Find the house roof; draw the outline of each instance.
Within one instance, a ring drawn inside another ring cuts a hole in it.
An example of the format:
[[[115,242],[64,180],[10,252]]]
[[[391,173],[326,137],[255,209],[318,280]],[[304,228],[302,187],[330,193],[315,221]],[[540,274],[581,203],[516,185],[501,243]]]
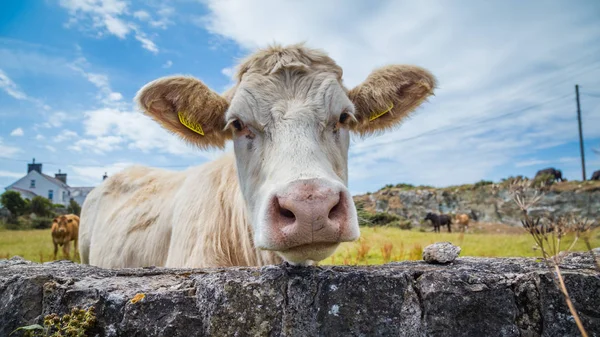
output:
[[[37,196],[37,194],[31,191],[22,189],[21,188],[13,187],[8,188],[8,189],[17,191],[18,192],[26,196],[28,196],[32,198],[36,196]]]
[[[72,196],[76,196],[83,195],[83,196],[87,195],[90,191],[94,189],[94,187],[70,187],[71,194]]]
[[[71,188],[69,186],[60,180],[50,176],[42,173],[41,175],[48,180],[53,183],[63,188],[67,189]]]

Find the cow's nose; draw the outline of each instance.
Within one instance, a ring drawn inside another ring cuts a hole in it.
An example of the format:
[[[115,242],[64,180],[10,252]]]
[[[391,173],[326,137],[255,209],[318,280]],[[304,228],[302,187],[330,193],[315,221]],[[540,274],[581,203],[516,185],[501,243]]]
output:
[[[350,229],[349,208],[348,195],[344,188],[339,187],[322,179],[308,179],[293,182],[273,197],[270,209],[270,226],[274,233],[275,245],[284,249],[305,245],[324,243],[338,243],[344,241],[350,241],[355,239],[354,231]]]

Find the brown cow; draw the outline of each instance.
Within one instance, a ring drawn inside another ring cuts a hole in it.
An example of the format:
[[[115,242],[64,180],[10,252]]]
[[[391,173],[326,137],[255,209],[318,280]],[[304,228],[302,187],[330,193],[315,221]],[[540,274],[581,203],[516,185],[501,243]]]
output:
[[[465,214],[457,214],[455,220],[456,218],[456,223],[460,224],[459,225],[460,231],[465,232],[468,230],[469,221],[470,219],[469,215]]]
[[[58,246],[62,246],[64,258],[70,259],[70,242],[74,241],[75,256],[77,253],[79,225],[79,217],[74,214],[67,214],[55,218],[53,221],[51,232],[54,245],[54,261],[57,258]]]

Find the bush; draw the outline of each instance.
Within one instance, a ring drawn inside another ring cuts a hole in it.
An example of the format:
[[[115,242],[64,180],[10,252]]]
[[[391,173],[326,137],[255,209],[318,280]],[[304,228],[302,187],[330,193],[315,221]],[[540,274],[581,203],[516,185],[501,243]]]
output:
[[[3,193],[0,197],[0,201],[4,207],[10,211],[11,217],[15,218],[23,214],[26,210],[27,203],[21,196],[19,192],[10,190]]]
[[[493,182],[491,181],[482,180],[480,181],[475,183],[474,186],[474,187],[478,188],[476,187],[482,187],[484,186],[493,184]]]
[[[31,219],[30,222],[30,227],[33,229],[46,229],[51,228],[53,220],[53,218],[44,217],[40,217],[40,218]]]
[[[408,230],[412,229],[412,221],[408,219],[403,219],[405,220],[399,220],[393,221],[388,224],[389,227],[393,227],[398,228],[402,230]]]
[[[372,213],[361,208],[357,208],[357,213],[359,221],[359,225],[362,226],[372,227],[373,226],[381,226],[388,225],[393,222],[403,220],[402,218],[394,214],[383,212]]]
[[[405,183],[400,183],[395,186],[397,188],[406,189],[410,189],[415,187],[414,185]]]
[[[554,177],[553,175],[548,173],[549,174],[543,174],[536,177],[534,179],[532,182],[532,187],[542,187],[552,185],[554,182]]]
[[[81,211],[81,207],[74,199],[70,199],[70,202],[67,208],[67,210],[70,214],[74,214],[78,216],[80,216]]]
[[[39,196],[35,196],[30,203],[30,211],[38,216],[43,217],[51,217],[54,215],[52,209],[52,204],[50,200],[46,198]]]

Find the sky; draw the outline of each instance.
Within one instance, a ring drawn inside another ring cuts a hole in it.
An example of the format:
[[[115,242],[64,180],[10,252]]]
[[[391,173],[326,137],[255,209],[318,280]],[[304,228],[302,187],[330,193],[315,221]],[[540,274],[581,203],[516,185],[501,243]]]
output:
[[[369,138],[352,137],[349,155],[349,189],[354,194],[375,191],[386,184],[409,183],[417,185],[447,186],[521,175],[532,177],[539,168],[558,167],[569,180],[582,179],[574,85],[579,84],[587,175],[600,168],[600,155],[592,150],[600,147],[600,2],[595,0],[570,2],[546,0],[485,2],[476,0],[380,1],[203,0],[141,1],[113,0],[13,0],[0,3],[0,187],[6,187],[26,174],[26,164],[35,158],[46,174],[67,173],[70,186],[96,186],[106,171],[109,176],[134,163],[177,171],[209,161],[232,149],[207,151],[196,149],[170,134],[138,111],[132,98],[143,85],[159,77],[177,74],[194,75],[220,94],[232,85],[232,73],[240,58],[272,43],[289,44],[305,42],[307,46],[325,50],[344,70],[344,83],[349,89],[361,83],[373,69],[388,64],[414,64],[432,71],[439,83],[434,95],[397,129]]]

